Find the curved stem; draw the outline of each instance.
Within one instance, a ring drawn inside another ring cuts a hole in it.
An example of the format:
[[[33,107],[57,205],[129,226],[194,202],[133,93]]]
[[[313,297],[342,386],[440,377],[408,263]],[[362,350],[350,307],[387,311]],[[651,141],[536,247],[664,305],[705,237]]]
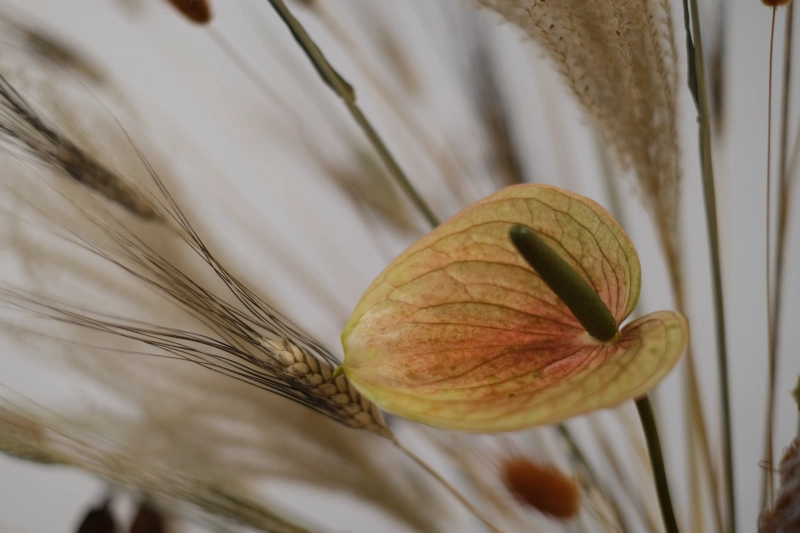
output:
[[[334,91],[345,104],[351,115],[362,130],[393,178],[433,228],[439,224],[439,220],[415,189],[389,150],[357,104],[354,89],[338,73],[330,64],[300,23],[293,15],[283,0],[268,0],[288,28],[311,62],[324,82]]]
[[[667,533],[680,533],[675,516],[671,500],[668,481],[656,423],[651,404],[648,396],[643,396],[635,401],[644,432],[652,466],[661,511]]]
[[[439,482],[468,509],[468,510],[494,533],[502,533],[502,531],[484,514],[476,507],[460,492],[438,472],[429,465],[422,459],[397,440],[395,436],[389,437],[389,439],[407,456],[425,470]]]

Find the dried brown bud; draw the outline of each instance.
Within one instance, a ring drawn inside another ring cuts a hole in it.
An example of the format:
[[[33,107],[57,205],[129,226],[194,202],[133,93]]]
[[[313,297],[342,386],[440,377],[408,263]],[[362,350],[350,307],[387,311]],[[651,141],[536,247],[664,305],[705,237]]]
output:
[[[212,17],[212,14],[209,2],[206,0],[167,0],[185,16],[193,22],[200,24],[205,24],[211,21]]]
[[[110,502],[106,500],[100,507],[90,510],[86,515],[83,521],[79,527],[76,533],[114,533],[116,530],[116,524],[110,509]]]
[[[775,7],[787,5],[793,0],[762,0],[762,3],[767,6],[771,7]]]
[[[156,510],[144,502],[140,507],[138,512],[131,526],[130,533],[163,533],[166,531],[164,517]]]
[[[559,519],[566,520],[572,518],[578,513],[581,499],[580,491],[575,481],[554,467],[540,465],[526,458],[512,458],[502,465],[502,474],[503,482],[509,492],[521,503],[529,506],[546,515]]]

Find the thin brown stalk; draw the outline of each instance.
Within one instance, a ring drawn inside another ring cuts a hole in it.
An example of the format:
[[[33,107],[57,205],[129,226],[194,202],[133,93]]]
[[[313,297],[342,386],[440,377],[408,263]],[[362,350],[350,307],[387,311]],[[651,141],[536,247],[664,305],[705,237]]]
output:
[[[502,530],[497,527],[486,515],[473,504],[457,489],[436,470],[412,451],[406,447],[394,437],[390,437],[395,446],[432,476],[455,497],[477,518],[493,533],[502,533]]]
[[[389,173],[431,226],[437,226],[439,222],[437,217],[415,189],[377,132],[357,104],[354,89],[338,73],[330,64],[300,23],[290,11],[283,0],[268,0],[290,31],[295,39],[306,54],[323,80],[339,97],[345,104],[353,118],[360,127],[386,167]]]
[[[727,99],[727,88],[725,84],[726,67],[725,58],[725,53],[728,43],[730,7],[730,2],[723,0],[718,0],[716,8],[716,17],[715,38],[711,45],[711,49],[709,53],[709,63],[708,67],[712,110],[712,118],[717,136],[721,138],[725,133],[726,122],[725,111]]]
[[[778,208],[776,228],[777,235],[775,257],[774,284],[770,293],[772,298],[770,311],[771,315],[769,333],[769,363],[767,407],[765,439],[765,458],[770,466],[773,464],[773,445],[775,414],[778,346],[780,339],[780,329],[788,230],[788,226],[791,192],[791,169],[788,150],[788,127],[790,103],[791,69],[793,34],[794,3],[787,8],[784,41],[784,53],[780,136]],[[762,485],[769,487],[774,486],[773,468],[763,470]],[[765,502],[767,490],[762,491],[762,507]],[[770,70],[772,67],[772,60],[770,60]]]
[[[627,475],[623,467],[623,463],[618,455],[618,451],[610,439],[605,425],[601,424],[596,417],[591,417],[589,420],[594,435],[599,445],[600,450],[608,464],[611,472],[616,479],[618,486],[622,487],[640,518],[648,526],[651,531],[656,531],[658,527],[656,523],[651,520],[651,516],[646,509],[646,505],[638,492],[641,488],[642,484],[638,484]],[[614,506],[618,507],[615,501]],[[648,479],[648,483],[652,481]]]
[[[416,145],[435,163],[443,166],[442,173],[446,173],[446,168],[457,165],[450,155],[428,131],[423,123],[418,120],[415,114],[403,108],[393,87],[372,67],[361,46],[354,40],[347,29],[341,25],[325,5],[316,3],[313,7],[315,13],[331,34],[346,51],[367,80],[376,90],[383,100],[387,104],[393,115],[405,128]],[[447,159],[447,163],[443,162],[442,158]]]
[[[606,483],[602,482],[600,477],[581,449],[576,438],[565,424],[559,424],[555,428],[567,444],[571,454],[574,459],[585,472],[590,484],[595,487],[601,498],[611,509],[617,522],[617,526],[625,533],[631,531],[626,519],[619,504],[610,492]],[[606,448],[600,447],[607,460],[613,461]],[[641,509],[638,501],[634,501],[634,506],[639,510]],[[630,497],[631,495],[627,490],[628,486],[622,485]]]
[[[771,177],[772,119],[773,64],[774,46],[774,35],[777,7],[773,7],[772,12],[769,53],[767,133],[765,223],[765,290],[767,314],[768,372],[768,407],[765,436],[765,459],[767,463],[762,486],[762,508],[766,502],[771,507],[774,503],[773,446],[773,433],[772,420],[774,408],[774,386],[776,365],[775,340],[772,335],[774,321],[771,282],[771,192],[772,188]]]

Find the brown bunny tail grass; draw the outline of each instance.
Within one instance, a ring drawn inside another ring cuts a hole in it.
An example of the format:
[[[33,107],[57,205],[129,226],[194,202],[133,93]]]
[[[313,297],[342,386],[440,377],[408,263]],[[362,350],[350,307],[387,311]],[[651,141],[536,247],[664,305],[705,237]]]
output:
[[[518,502],[556,519],[567,520],[575,517],[580,509],[581,496],[580,491],[575,481],[554,467],[539,464],[527,458],[521,457],[514,457],[507,460],[501,467],[502,481],[507,490],[515,497]]]
[[[187,18],[191,21],[198,24],[207,24],[212,20],[213,16],[209,2],[205,0],[168,0],[170,4],[174,6],[179,11]]]

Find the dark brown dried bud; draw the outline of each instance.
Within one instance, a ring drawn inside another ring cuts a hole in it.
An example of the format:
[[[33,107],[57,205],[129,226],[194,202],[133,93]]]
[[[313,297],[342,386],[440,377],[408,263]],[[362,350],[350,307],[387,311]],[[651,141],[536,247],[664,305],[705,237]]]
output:
[[[565,474],[553,467],[540,465],[526,458],[519,457],[508,460],[502,467],[502,476],[503,482],[509,492],[521,503],[531,507],[544,514],[557,519],[567,520],[573,518],[579,511],[581,498],[580,491],[575,481]]]
[[[206,0],[167,0],[185,16],[193,22],[200,24],[205,24],[210,22],[212,18],[212,14],[209,2]]]
[[[90,510],[79,527],[76,533],[115,533],[116,529],[116,524],[110,509],[110,501],[106,501],[100,507]]]
[[[762,3],[767,6],[771,7],[775,7],[787,5],[793,0],[762,0]]]
[[[166,531],[164,518],[157,510],[145,503],[142,503],[130,529],[130,533],[163,533]]]

